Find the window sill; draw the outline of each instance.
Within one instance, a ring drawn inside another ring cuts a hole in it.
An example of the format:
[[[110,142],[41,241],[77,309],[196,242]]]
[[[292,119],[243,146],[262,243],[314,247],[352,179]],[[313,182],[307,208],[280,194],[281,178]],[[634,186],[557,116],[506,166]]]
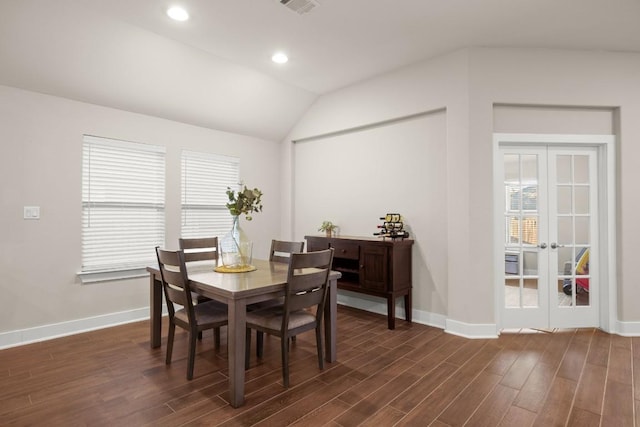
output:
[[[113,271],[83,272],[76,273],[83,284],[87,284],[110,281],[138,278],[148,276],[147,268],[136,268],[132,269]]]

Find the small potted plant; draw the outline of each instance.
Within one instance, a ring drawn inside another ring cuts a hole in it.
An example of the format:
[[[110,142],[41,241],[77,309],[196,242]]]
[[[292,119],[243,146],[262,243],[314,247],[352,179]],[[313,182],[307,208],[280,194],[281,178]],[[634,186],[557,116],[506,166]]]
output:
[[[319,231],[323,231],[326,233],[326,237],[330,238],[334,232],[338,227],[338,226],[334,224],[330,221],[323,221],[323,222],[318,230]]]

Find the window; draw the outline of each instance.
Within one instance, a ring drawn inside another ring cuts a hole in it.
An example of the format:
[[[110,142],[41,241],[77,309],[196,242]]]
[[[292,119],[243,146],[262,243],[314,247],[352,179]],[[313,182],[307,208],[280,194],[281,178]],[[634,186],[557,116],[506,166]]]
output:
[[[505,183],[506,209],[509,215],[509,220],[507,236],[508,236],[508,243],[521,243],[536,245],[538,241],[538,228],[537,211],[538,207],[537,194],[537,186],[534,184],[525,184],[521,186],[513,183]]]
[[[220,236],[228,232],[232,224],[232,219],[226,206],[228,199],[226,193],[227,187],[237,188],[239,181],[239,159],[207,153],[182,151],[182,237],[189,238],[199,237]]]
[[[523,211],[537,211],[537,185],[524,185],[521,190],[519,186],[506,183],[506,193],[509,199],[508,203],[507,210],[518,212],[521,206]]]
[[[164,245],[165,231],[165,147],[116,140],[85,135],[83,139],[82,238],[82,270],[80,274],[83,282],[138,276],[147,266],[155,264],[154,246]]]

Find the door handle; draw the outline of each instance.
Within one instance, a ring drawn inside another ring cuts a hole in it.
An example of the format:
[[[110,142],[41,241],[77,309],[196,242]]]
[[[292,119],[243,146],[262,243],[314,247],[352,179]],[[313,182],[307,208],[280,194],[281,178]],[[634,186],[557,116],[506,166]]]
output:
[[[542,243],[536,246],[540,248],[542,249],[546,249],[547,248],[547,244],[546,243]]]
[[[553,243],[552,242],[550,246],[553,250],[554,249],[565,247],[565,245],[561,245],[554,242]]]

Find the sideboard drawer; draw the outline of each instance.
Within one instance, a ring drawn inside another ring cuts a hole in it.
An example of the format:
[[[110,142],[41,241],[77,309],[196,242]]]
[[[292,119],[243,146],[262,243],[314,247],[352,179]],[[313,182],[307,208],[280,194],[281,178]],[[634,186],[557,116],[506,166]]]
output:
[[[335,258],[340,258],[358,260],[359,258],[359,244],[356,242],[351,242],[331,239],[330,244],[335,250],[334,255]]]

